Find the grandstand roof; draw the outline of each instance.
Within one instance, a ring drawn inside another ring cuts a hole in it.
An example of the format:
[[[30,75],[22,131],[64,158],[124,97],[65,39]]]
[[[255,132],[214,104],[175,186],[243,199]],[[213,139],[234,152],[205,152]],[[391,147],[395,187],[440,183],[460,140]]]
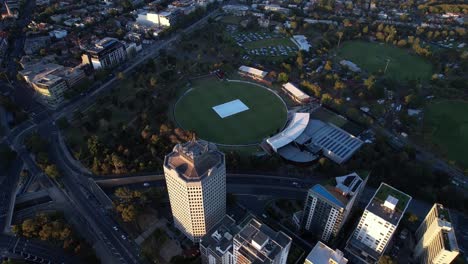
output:
[[[268,72],[260,70],[255,68],[242,65],[242,66],[239,67],[239,71],[245,72],[259,77],[264,78],[268,73]]]
[[[268,144],[272,147],[275,152],[280,148],[292,142],[303,133],[307,126],[309,121],[310,115],[309,113],[295,113],[292,119],[289,123],[287,127],[280,133],[266,140]]]
[[[285,89],[289,92],[296,98],[301,101],[304,100],[306,100],[310,98],[310,96],[306,94],[294,85],[291,83],[289,82],[283,85],[284,90]]]

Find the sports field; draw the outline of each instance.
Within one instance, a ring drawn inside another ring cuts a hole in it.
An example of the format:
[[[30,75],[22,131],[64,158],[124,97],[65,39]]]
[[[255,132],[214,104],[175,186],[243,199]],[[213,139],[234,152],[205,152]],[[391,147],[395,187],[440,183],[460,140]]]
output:
[[[228,82],[210,78],[210,79],[199,80],[193,83],[191,89],[186,92],[176,104],[174,111],[176,121],[183,129],[195,131],[197,137],[220,144],[230,144],[235,145],[259,143],[263,138],[268,137],[282,129],[286,121],[287,115],[287,110],[281,99],[270,91],[252,84]],[[237,99],[247,106],[248,110],[240,112],[224,118],[222,118],[212,108]]]
[[[410,53],[409,50],[400,48],[387,44],[359,41],[348,41],[343,43],[337,52],[338,58],[352,61],[362,69],[370,73],[374,73],[383,72],[388,59],[390,59],[386,75],[393,79],[401,81],[408,80],[429,80],[432,74],[432,66],[429,61],[420,56]]]
[[[464,101],[444,100],[429,104],[426,108],[425,112],[424,121],[425,131],[427,131],[427,139],[437,146],[450,161],[454,161],[463,168],[468,168],[468,102]]]

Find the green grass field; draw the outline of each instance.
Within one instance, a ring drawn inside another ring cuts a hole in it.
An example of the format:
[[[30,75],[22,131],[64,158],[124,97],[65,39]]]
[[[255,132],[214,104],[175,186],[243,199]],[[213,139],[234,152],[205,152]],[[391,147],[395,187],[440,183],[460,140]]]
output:
[[[244,43],[244,46],[249,49],[253,49],[266,47],[271,46],[281,46],[279,45],[295,47],[295,44],[288,38],[270,38],[272,39],[255,40],[257,41],[248,42]]]
[[[195,131],[198,137],[217,143],[224,144],[245,144],[256,143],[282,129],[286,121],[287,114],[287,110],[282,101],[270,91],[251,84],[222,82],[215,79],[205,79],[194,82],[191,90],[180,99],[175,108],[175,117],[180,126],[185,129]],[[240,100],[250,109],[248,110],[222,119],[212,108],[213,107],[236,99]]]
[[[414,80],[418,79],[423,80],[429,80],[432,74],[432,66],[429,61],[415,54],[411,54],[408,50],[400,48],[387,44],[376,43],[360,41],[347,41],[349,42],[344,42],[338,50],[337,54],[340,59],[344,59],[352,61],[362,69],[370,73],[374,73],[383,72],[388,58],[390,60],[386,75],[393,79],[401,81],[408,80]]]
[[[437,146],[446,156],[448,160],[452,161],[464,168],[468,168],[468,102],[462,101],[444,100],[429,104],[426,108],[424,120],[425,131],[428,131],[427,139]]]

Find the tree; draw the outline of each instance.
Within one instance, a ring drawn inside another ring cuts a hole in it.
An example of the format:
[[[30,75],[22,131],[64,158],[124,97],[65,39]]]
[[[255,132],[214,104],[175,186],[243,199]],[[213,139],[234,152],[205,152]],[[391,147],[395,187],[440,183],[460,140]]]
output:
[[[278,76],[278,82],[286,83],[288,81],[289,77],[287,73],[283,72],[281,72]]]
[[[378,263],[379,264],[396,264],[396,263],[390,256],[386,255],[385,255],[381,257]]]
[[[157,84],[157,80],[153,75],[150,79],[150,83],[151,87],[155,88]]]
[[[325,65],[324,68],[324,69],[328,71],[332,70],[332,62],[329,60],[328,60]]]
[[[375,77],[372,75],[370,75],[366,80],[365,78],[364,84],[368,90],[372,89],[374,87],[375,81]]]
[[[52,164],[47,166],[46,167],[44,171],[46,175],[54,179],[57,179],[60,175],[60,174],[56,166],[57,165]]]
[[[117,78],[121,80],[125,79],[125,74],[123,72],[119,72],[117,75]]]
[[[323,94],[321,98],[321,102],[324,104],[327,104],[333,101],[333,97],[330,94],[326,93],[324,94]]]
[[[338,80],[336,82],[335,80],[334,88],[335,90],[340,91],[344,89],[346,87],[344,83]]]

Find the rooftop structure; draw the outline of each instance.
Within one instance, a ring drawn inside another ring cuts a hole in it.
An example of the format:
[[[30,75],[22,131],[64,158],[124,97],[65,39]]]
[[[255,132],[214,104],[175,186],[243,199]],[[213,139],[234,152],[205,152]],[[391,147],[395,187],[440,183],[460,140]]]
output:
[[[430,264],[434,263],[447,264],[451,263],[458,255],[460,251],[456,238],[449,211],[440,204],[434,204],[416,232],[417,244],[414,251],[414,256],[417,261],[422,264]]]
[[[245,5],[228,5],[230,4],[222,6],[222,10],[226,13],[233,14],[233,15],[242,16],[246,15],[249,10],[249,7]]]
[[[355,72],[360,72],[361,70],[356,64],[350,61],[345,60],[341,60],[340,63],[341,65],[346,67],[352,71]]]
[[[276,135],[267,139],[267,143],[271,146],[276,153],[280,148],[285,146],[292,142],[303,133],[307,126],[309,121],[310,113],[295,113],[285,129],[283,131]]]
[[[305,264],[345,264],[349,261],[344,257],[344,253],[339,250],[334,250],[329,247],[323,243],[319,241],[308,255],[304,263]]]
[[[315,160],[318,156],[320,152],[325,156],[329,158],[335,162],[340,164],[347,161],[363,144],[362,140],[343,130],[330,123],[326,123],[316,119],[310,119],[310,113],[295,113],[289,124],[283,131],[267,140],[267,142],[272,148],[276,152],[286,159],[297,162],[309,162]]]
[[[234,238],[234,263],[240,263],[244,264],[253,263],[266,263],[285,264],[287,259],[292,240],[291,238],[281,231],[277,232],[254,218],[252,218],[240,231]]]
[[[346,245],[346,251],[351,254],[349,258],[353,263],[377,263],[384,252],[401,220],[411,200],[410,196],[384,183],[382,183],[367,206],[356,229]]]
[[[206,176],[208,176],[212,169],[220,166],[224,164],[224,155],[220,152],[219,152],[214,144],[204,141],[191,141],[184,144],[179,144],[175,146],[173,152],[166,156],[165,162],[165,166],[174,170],[177,171],[180,177],[187,181],[196,181]]]

